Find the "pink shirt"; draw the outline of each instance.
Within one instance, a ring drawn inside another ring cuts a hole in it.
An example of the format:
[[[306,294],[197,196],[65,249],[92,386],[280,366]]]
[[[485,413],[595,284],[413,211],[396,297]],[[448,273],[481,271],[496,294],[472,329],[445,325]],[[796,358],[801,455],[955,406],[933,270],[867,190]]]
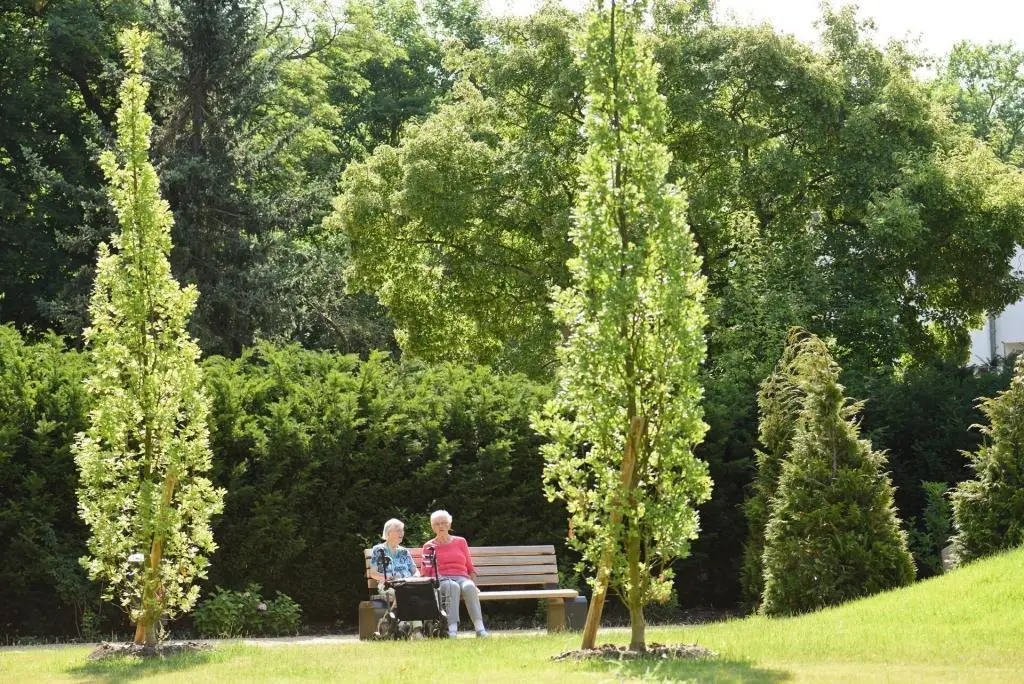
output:
[[[471,559],[467,542],[463,537],[451,535],[449,543],[441,544],[434,540],[429,541],[424,545],[421,563],[423,569],[421,574],[432,577],[433,573],[429,556],[431,549],[435,549],[438,575],[443,577],[447,576],[454,577],[458,576],[469,577],[476,571]]]

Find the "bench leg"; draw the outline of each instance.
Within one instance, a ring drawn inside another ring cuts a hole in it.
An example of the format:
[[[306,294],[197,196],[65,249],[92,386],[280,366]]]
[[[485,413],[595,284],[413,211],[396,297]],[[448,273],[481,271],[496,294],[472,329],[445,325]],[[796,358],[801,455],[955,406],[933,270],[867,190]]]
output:
[[[373,636],[376,631],[378,622],[385,612],[381,602],[369,601],[361,601],[358,608],[359,624],[359,636],[360,640],[365,640]]]
[[[547,628],[549,633],[561,632],[566,629],[566,617],[564,599],[558,598],[547,599]]]

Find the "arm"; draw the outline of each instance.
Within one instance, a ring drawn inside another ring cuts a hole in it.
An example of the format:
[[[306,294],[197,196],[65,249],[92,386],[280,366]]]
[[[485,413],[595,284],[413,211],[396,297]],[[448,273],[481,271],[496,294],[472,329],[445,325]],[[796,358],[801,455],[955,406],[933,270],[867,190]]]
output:
[[[472,560],[467,541],[463,538],[461,543],[463,548],[463,552],[465,556],[465,560],[470,579],[476,582],[478,575]]]

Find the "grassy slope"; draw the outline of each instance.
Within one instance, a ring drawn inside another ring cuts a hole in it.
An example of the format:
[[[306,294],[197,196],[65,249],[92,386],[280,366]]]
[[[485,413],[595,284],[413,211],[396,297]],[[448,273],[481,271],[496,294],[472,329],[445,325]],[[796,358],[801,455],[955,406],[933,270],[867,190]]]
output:
[[[462,638],[455,642],[434,642],[257,647],[227,644],[212,654],[141,664],[131,662],[86,664],[87,648],[39,649],[0,652],[0,681],[252,681],[435,682],[499,681],[504,682],[589,682],[641,678],[660,680],[781,682],[785,681],[1024,682],[1024,549],[984,561],[940,578],[800,618],[767,620],[759,617],[699,627],[649,628],[648,641],[701,643],[722,653],[715,662],[589,666],[549,662],[550,655],[578,646],[579,635],[503,638],[482,641]],[[601,640],[628,643],[626,630],[602,630]]]
[[[941,681],[1024,681],[1024,548],[980,562],[938,578],[798,618],[779,619],[751,618],[686,630],[669,630],[673,639],[696,640],[733,657],[748,659],[793,673],[807,672],[808,680],[877,680],[908,681],[926,679]]]

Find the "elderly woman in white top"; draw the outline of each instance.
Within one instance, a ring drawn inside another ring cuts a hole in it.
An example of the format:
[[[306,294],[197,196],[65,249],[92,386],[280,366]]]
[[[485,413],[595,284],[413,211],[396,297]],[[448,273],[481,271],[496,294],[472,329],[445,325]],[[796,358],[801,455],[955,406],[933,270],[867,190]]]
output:
[[[419,572],[408,550],[400,544],[404,537],[405,526],[401,520],[393,518],[385,522],[382,534],[383,542],[376,545],[371,549],[370,568],[369,576],[379,582],[385,581],[383,561],[387,558],[387,579],[394,579],[419,576]]]
[[[404,523],[400,520],[393,518],[385,522],[382,534],[383,542],[374,546],[371,551],[369,576],[380,583],[384,582],[385,578],[391,580],[419,576],[419,571],[408,550],[400,544],[404,537]],[[413,629],[412,636],[415,639],[423,638],[421,630],[422,625],[421,621],[413,621],[411,625]],[[395,604],[395,593],[394,589],[383,590],[393,609]]]

